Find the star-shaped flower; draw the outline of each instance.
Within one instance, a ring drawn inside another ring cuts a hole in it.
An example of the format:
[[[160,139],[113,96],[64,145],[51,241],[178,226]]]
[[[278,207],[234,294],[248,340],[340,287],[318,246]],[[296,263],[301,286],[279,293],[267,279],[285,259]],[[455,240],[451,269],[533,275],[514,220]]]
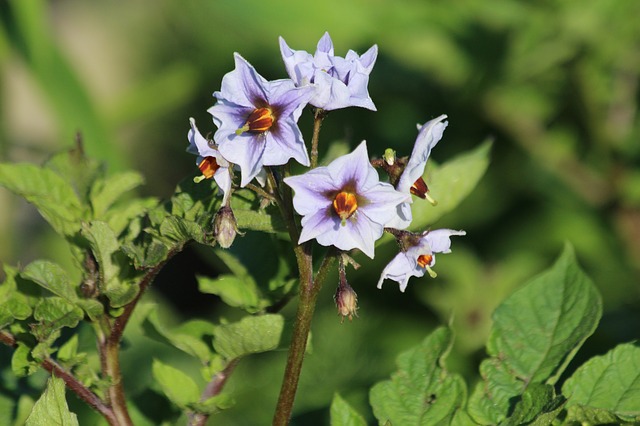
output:
[[[214,136],[219,150],[228,161],[239,166],[241,171],[241,187],[245,186],[262,171],[263,166],[280,165],[287,163],[291,157],[307,167],[310,163],[308,154],[297,122],[304,107],[313,95],[313,90],[308,87],[297,88],[291,79],[268,81],[261,77],[247,61],[236,53],[234,56],[236,69],[223,77],[221,91],[213,93],[218,102],[208,110],[218,128]]]
[[[427,161],[430,155],[432,149],[441,139],[444,131],[448,124],[446,115],[442,115],[430,121],[421,126],[418,126],[419,132],[417,137],[409,160],[396,185],[397,190],[404,193],[410,193],[424,199],[426,198],[432,201],[428,194],[428,188],[422,177],[424,173]],[[400,229],[406,229],[410,224],[412,219],[412,215],[409,201],[398,206],[398,214],[393,222],[387,226]]]
[[[219,190],[224,193],[223,200],[223,205],[227,205],[228,198],[231,192],[231,185],[232,181],[228,162],[215,147],[213,141],[209,141],[201,135],[197,127],[194,118],[189,119],[191,128],[188,132],[189,147],[187,148],[187,152],[197,155],[196,163],[203,174],[193,180],[199,182],[204,179],[208,179],[213,178],[218,186]]]
[[[334,50],[332,41],[328,33],[325,33],[318,43],[316,52],[313,56],[305,51],[297,51],[290,48],[281,36],[279,40],[281,52],[288,74],[297,86],[312,85],[315,89],[315,94],[309,103],[314,106],[326,110],[333,110],[353,106],[361,107],[375,111],[376,109],[369,95],[367,87],[369,78],[377,57],[377,45],[372,46],[367,52],[360,56],[350,49],[345,57],[334,56]]]
[[[448,229],[440,229],[433,231],[427,231],[423,233],[414,245],[396,255],[387,265],[384,269],[378,282],[378,288],[382,288],[383,281],[386,279],[397,281],[401,292],[405,292],[410,276],[421,277],[428,271],[432,278],[436,276],[435,272],[430,268],[435,265],[435,253],[449,253],[451,244],[450,237],[454,235],[466,235],[466,231],[459,231]]]
[[[382,236],[384,226],[396,215],[397,205],[407,200],[410,196],[397,191],[388,183],[380,182],[378,174],[370,163],[364,140],[353,152],[338,158],[325,167],[317,167],[302,175],[285,178],[284,182],[295,190],[293,201],[294,208],[302,217],[302,230],[299,243],[315,239],[323,246],[334,246],[342,250],[359,249],[370,258],[374,258],[374,242]]]

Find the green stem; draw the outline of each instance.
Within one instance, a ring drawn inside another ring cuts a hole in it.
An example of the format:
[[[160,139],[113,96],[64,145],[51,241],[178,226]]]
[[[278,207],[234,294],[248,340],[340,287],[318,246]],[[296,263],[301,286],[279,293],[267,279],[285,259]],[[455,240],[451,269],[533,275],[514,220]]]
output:
[[[115,414],[111,407],[107,406],[98,396],[80,382],[73,374],[62,367],[56,361],[51,358],[46,358],[42,363],[42,367],[51,374],[63,380],[67,388],[74,392],[77,396],[102,415],[111,426],[120,426]],[[0,331],[0,341],[10,347],[16,348],[18,344],[14,336],[6,331]]]
[[[165,260],[146,272],[139,285],[139,291],[133,301],[126,305],[122,314],[112,322],[108,336],[98,335],[101,363],[102,375],[112,381],[107,392],[108,402],[117,421],[117,426],[131,426],[133,423],[129,415],[125,396],[119,358],[120,343],[126,326],[137,304],[146,290],[151,284],[164,265],[178,252],[182,249],[182,245],[169,252]]]
[[[281,389],[273,421],[273,426],[285,426],[289,423],[303,362],[313,315],[318,295],[322,284],[330,267],[335,260],[335,255],[327,255],[324,260],[316,276],[315,282],[305,282],[301,279],[300,286],[300,298],[293,333],[291,345],[289,349],[288,357]],[[301,278],[307,274],[301,273]]]
[[[314,119],[314,124],[312,140],[311,147],[311,168],[316,168],[318,160],[318,149],[319,135],[322,123],[327,114],[325,110],[319,108],[315,110]]]

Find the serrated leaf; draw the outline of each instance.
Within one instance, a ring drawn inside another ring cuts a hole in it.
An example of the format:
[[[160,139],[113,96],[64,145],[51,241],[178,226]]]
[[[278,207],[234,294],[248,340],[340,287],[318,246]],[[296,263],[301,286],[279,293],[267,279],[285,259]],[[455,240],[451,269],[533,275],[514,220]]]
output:
[[[120,307],[125,305],[135,298],[139,289],[132,281],[123,279],[126,274],[122,271],[123,267],[128,269],[128,261],[124,253],[120,251],[120,245],[113,231],[108,224],[102,221],[93,221],[89,224],[85,224],[82,229],[82,235],[86,238],[93,253],[99,265],[98,269],[100,276],[101,292],[109,298],[112,307]]]
[[[238,229],[264,232],[271,233],[286,232],[287,230],[280,216],[276,214],[269,214],[263,211],[259,211],[240,209],[234,209],[234,213],[237,223]]]
[[[170,201],[170,205],[168,210],[171,214],[192,221],[196,221],[197,217],[203,214],[206,208],[210,206],[217,193],[217,187],[213,179],[206,179],[198,183],[193,182],[193,177],[189,177],[180,182],[175,192]]]
[[[215,294],[220,296],[227,305],[243,309],[250,313],[256,313],[268,305],[268,301],[261,298],[260,292],[254,280],[249,276],[241,278],[233,275],[225,274],[214,279],[206,277],[197,277],[199,292],[210,294]]]
[[[58,233],[69,236],[73,235],[79,230],[84,211],[81,202],[71,186],[53,171],[35,166],[31,164],[0,164],[0,185],[21,196],[34,205],[43,217]]]
[[[336,393],[333,398],[330,409],[330,426],[366,426],[367,424],[364,418],[343,399],[340,395]]]
[[[268,206],[263,209],[258,208],[260,204],[256,194],[248,190],[235,191],[231,201],[231,205],[236,219],[238,228],[242,229],[258,231],[270,233],[287,232],[287,229],[278,210],[273,206]]]
[[[63,298],[68,301],[76,301],[78,297],[72,284],[65,270],[57,264],[46,260],[35,260],[25,267],[21,274],[23,278],[33,281],[53,294]]]
[[[74,335],[58,349],[57,355],[57,359],[64,362],[72,360],[76,357],[77,353],[78,345],[78,334],[74,334]]]
[[[29,317],[32,313],[32,309],[26,296],[18,291],[15,279],[18,274],[17,270],[4,264],[5,281],[0,284],[0,329],[9,325],[15,320],[23,320]]]
[[[46,328],[52,332],[63,327],[75,328],[84,316],[84,312],[73,303],[59,297],[47,297],[42,299],[36,306],[33,314],[35,319],[46,325]]]
[[[104,165],[93,159],[86,157],[82,146],[76,145],[70,149],[63,150],[55,154],[45,162],[44,167],[58,174],[65,182],[69,183],[83,204],[88,204],[88,197],[90,188],[98,177],[104,174],[105,169]]]
[[[249,316],[244,318],[238,322],[218,326],[214,332],[214,347],[215,351],[226,359],[230,360],[250,354],[268,351],[277,348],[280,340],[284,324],[283,316],[275,314],[269,314],[258,316]]]
[[[478,384],[469,401],[469,413],[478,423],[498,423],[504,420],[514,403],[530,384],[539,383],[553,384],[588,336],[595,330],[602,313],[602,300],[594,285],[578,266],[572,248],[568,245],[552,268],[532,280],[505,300],[495,311],[493,317],[494,323],[487,347],[487,351],[491,358],[482,362],[480,368],[483,381]]]
[[[513,414],[504,422],[504,426],[515,426],[524,424],[534,426],[549,426],[563,408],[565,399],[561,397],[556,397],[553,386],[537,383],[535,383],[527,388],[515,406]]]
[[[163,220],[160,226],[160,234],[164,237],[180,245],[184,244],[191,240],[194,240],[201,243],[205,243],[205,231],[201,226],[194,222],[175,216],[169,216]]]
[[[423,200],[415,198],[411,207],[413,218],[410,229],[424,230],[445,214],[452,210],[470,193],[480,180],[488,168],[491,142],[487,141],[482,144],[472,151],[460,155],[438,167],[432,165],[428,168],[424,178],[430,190],[430,195],[439,203],[435,206]]]
[[[138,245],[131,243],[124,244],[121,248],[124,253],[131,259],[132,259],[136,268],[142,269],[155,267],[165,260],[168,256],[169,252],[169,248],[163,243],[155,241],[148,241],[144,244]]]
[[[392,374],[391,380],[380,382],[373,386],[370,392],[370,400],[375,416],[382,425],[388,422],[394,425],[437,425],[450,423],[456,414],[464,405],[466,397],[466,386],[464,380],[458,375],[449,373],[443,368],[444,359],[452,344],[452,332],[446,328],[438,328],[427,337],[420,345],[401,354],[397,359],[398,371]]]
[[[215,326],[213,324],[203,320],[195,320],[187,322],[178,327],[170,330],[160,322],[157,311],[155,309],[151,311],[142,324],[143,331],[146,336],[153,339],[173,346],[191,355],[197,357],[204,365],[211,359],[212,354],[208,344],[204,342],[204,336],[212,336]]]
[[[102,219],[112,228],[115,234],[119,236],[127,229],[126,240],[133,240],[141,231],[133,232],[132,228],[135,224],[134,220],[137,218],[142,218],[146,212],[154,208],[158,205],[158,200],[154,198],[136,198],[125,203],[121,203],[115,206],[111,206],[104,215]]]
[[[184,409],[191,404],[197,403],[200,398],[200,392],[198,386],[192,378],[181,371],[154,358],[152,366],[152,373],[155,379],[160,386],[167,397],[180,408]]]
[[[27,426],[78,426],[78,421],[76,415],[70,412],[65,397],[65,385],[62,379],[53,376],[48,380],[47,387],[44,392],[35,404],[25,424]]]
[[[91,188],[90,197],[91,203],[93,210],[93,217],[97,219],[102,218],[110,207],[123,195],[127,192],[132,190],[144,183],[144,179],[139,173],[130,171],[115,174],[104,179],[97,180]]]
[[[11,359],[11,368],[13,373],[18,377],[22,377],[30,375],[38,371],[40,367],[39,363],[34,360],[31,354],[31,349],[27,345],[22,342],[18,342]]]
[[[224,393],[223,393],[210,398],[203,402],[195,403],[190,405],[190,408],[196,412],[205,414],[210,415],[225,409],[231,408],[235,403],[234,399],[230,396]]]
[[[617,416],[627,421],[640,421],[640,347],[634,344],[622,344],[602,356],[593,357],[577,369],[574,373],[564,384],[562,388],[563,394],[568,398],[569,419],[584,422],[592,422],[594,418],[599,418],[605,414],[601,411],[606,411],[615,417]]]

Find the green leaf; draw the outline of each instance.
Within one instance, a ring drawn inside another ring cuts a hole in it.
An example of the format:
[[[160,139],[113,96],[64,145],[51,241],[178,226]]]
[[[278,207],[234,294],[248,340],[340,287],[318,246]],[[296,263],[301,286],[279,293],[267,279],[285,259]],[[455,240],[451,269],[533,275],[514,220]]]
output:
[[[120,245],[113,231],[106,222],[98,221],[93,221],[89,224],[84,224],[82,230],[82,235],[86,238],[99,265],[99,270],[101,287],[100,290],[109,298],[112,307],[120,307],[125,305],[135,298],[139,289],[133,282],[132,277],[127,277],[126,271],[129,267],[128,259],[120,249]],[[121,270],[125,267],[125,271]]]
[[[568,419],[583,422],[594,423],[594,419],[617,418],[610,422],[627,421],[640,421],[640,347],[634,344],[622,344],[602,356],[594,357],[578,368],[562,387],[563,394],[567,397]]]
[[[6,277],[4,282],[0,284],[0,329],[9,325],[15,320],[22,320],[26,319],[31,315],[32,311],[28,298],[17,290],[16,278],[19,274],[17,269],[4,265],[4,272]]]
[[[286,232],[286,227],[280,216],[277,214],[269,214],[262,210],[234,209],[234,213],[239,230],[247,230],[265,232],[269,233]]]
[[[109,208],[102,218],[113,230],[115,234],[119,236],[126,230],[128,231],[125,238],[129,241],[136,238],[140,232],[142,226],[138,224],[135,220],[141,221],[145,213],[154,208],[158,205],[158,200],[154,198],[136,198],[123,203],[119,203]],[[136,231],[133,230],[135,226]]]
[[[89,191],[96,179],[104,174],[105,169],[104,165],[95,160],[86,157],[83,146],[77,143],[72,148],[63,150],[55,154],[45,162],[44,168],[51,170],[57,174],[72,187],[83,205],[89,205]]]
[[[218,326],[214,332],[214,347],[215,351],[226,359],[230,360],[253,353],[258,353],[272,350],[278,347],[284,325],[284,321],[282,315],[272,314],[257,316],[249,316],[244,318],[238,322]]]
[[[531,425],[542,426],[551,424],[563,408],[565,399],[562,397],[556,397],[554,387],[550,385],[535,383],[527,388],[516,405],[513,413],[504,424],[504,426]]]
[[[370,391],[370,400],[375,416],[382,425],[388,422],[394,425],[437,425],[450,423],[456,414],[464,405],[466,397],[466,386],[464,380],[458,375],[448,373],[443,366],[445,358],[452,344],[452,332],[444,327],[435,330],[418,346],[403,353],[397,359],[398,371],[393,374],[390,380],[377,383]]]
[[[157,310],[151,311],[142,324],[143,331],[146,336],[160,342],[169,344],[191,355],[196,357],[204,364],[208,363],[212,356],[210,345],[204,342],[205,336],[212,336],[215,328],[215,324],[202,320],[194,320],[181,324],[180,326],[170,330],[160,322]]]
[[[44,392],[35,404],[25,424],[27,426],[78,426],[78,421],[76,415],[70,412],[65,397],[65,385],[62,379],[53,376],[48,380],[47,387]]]
[[[73,360],[77,356],[78,344],[78,334],[74,334],[71,338],[60,347],[57,353],[57,359],[64,362]]]
[[[35,402],[30,396],[26,395],[21,395],[18,400],[15,417],[13,425],[16,426],[20,425],[24,425],[28,417],[34,406]]]
[[[30,164],[0,164],[0,185],[21,196],[34,205],[43,217],[58,233],[69,236],[73,235],[79,230],[84,211],[79,199],[72,187],[53,171]]]
[[[11,368],[13,373],[18,377],[22,377],[30,375],[39,370],[40,366],[38,362],[34,360],[31,354],[31,348],[22,342],[18,342],[13,354],[11,361]]]
[[[91,204],[93,208],[93,218],[102,218],[110,207],[125,193],[136,188],[144,183],[144,179],[138,172],[122,172],[103,179],[97,180],[91,189],[90,196]]]
[[[191,240],[194,240],[201,243],[205,243],[205,230],[195,222],[175,216],[169,216],[160,224],[160,234],[171,241],[177,243],[177,245],[182,245]]]
[[[11,397],[0,394],[0,424],[7,425],[12,424],[13,417],[12,413],[15,406],[15,402]]]
[[[488,168],[491,144],[488,140],[472,151],[463,154],[437,167],[430,164],[424,178],[430,190],[430,194],[438,203],[435,207],[428,202],[414,197],[412,208],[413,221],[410,228],[422,230],[434,223],[441,217],[455,208],[473,190]]]
[[[258,196],[251,191],[246,190],[235,191],[232,198],[231,204],[237,223],[237,228],[270,233],[283,232],[287,232],[286,226],[279,212],[275,207],[270,205],[263,209],[260,208],[260,204]]]
[[[74,286],[71,282],[65,270],[57,264],[46,260],[35,260],[25,267],[21,275],[24,278],[33,281],[53,294],[63,298],[68,301],[76,301],[78,298]]]
[[[366,426],[367,424],[364,418],[345,401],[340,395],[336,393],[332,401],[330,409],[330,426]]]
[[[227,305],[243,309],[250,313],[254,313],[258,312],[268,305],[268,301],[261,298],[260,291],[252,277],[248,276],[242,277],[238,277],[233,275],[225,274],[214,279],[206,277],[197,277],[199,292],[210,294],[215,294],[221,297]]]
[[[185,409],[191,404],[197,403],[200,398],[200,392],[198,386],[192,378],[181,371],[171,366],[167,365],[156,359],[154,359],[152,366],[152,373],[155,379],[160,386],[167,397],[180,408]]]
[[[477,385],[469,403],[469,413],[478,423],[498,423],[504,420],[515,401],[531,384],[538,383],[554,384],[561,373],[583,343],[594,331],[602,314],[602,300],[590,279],[584,274],[576,263],[573,248],[567,246],[555,265],[514,293],[497,308],[493,316],[494,323],[486,350],[491,357],[481,363],[480,370],[483,381]]]
[[[84,312],[73,303],[59,297],[48,297],[42,299],[36,306],[33,314],[35,319],[45,324],[47,330],[54,331],[64,327],[75,328],[84,317]]]

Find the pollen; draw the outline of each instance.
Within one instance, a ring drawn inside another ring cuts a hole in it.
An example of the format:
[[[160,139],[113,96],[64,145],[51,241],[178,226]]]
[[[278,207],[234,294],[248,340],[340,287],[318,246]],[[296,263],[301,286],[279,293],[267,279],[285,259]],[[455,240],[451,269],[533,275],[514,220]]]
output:
[[[245,132],[258,133],[262,133],[268,131],[272,126],[276,120],[276,119],[271,108],[267,107],[256,108],[248,117],[247,120],[243,126],[235,131],[239,135]]]
[[[417,260],[418,265],[423,268],[428,268],[431,263],[433,259],[433,256],[429,254],[424,254],[426,255],[420,255]]]
[[[335,211],[340,218],[344,226],[346,220],[352,216],[357,210],[358,206],[356,195],[350,192],[342,191],[336,195],[333,201],[333,207]]]
[[[216,159],[212,156],[208,156],[203,159],[198,166],[204,177],[204,178],[208,179],[212,178],[215,173],[220,167],[217,163]]]

